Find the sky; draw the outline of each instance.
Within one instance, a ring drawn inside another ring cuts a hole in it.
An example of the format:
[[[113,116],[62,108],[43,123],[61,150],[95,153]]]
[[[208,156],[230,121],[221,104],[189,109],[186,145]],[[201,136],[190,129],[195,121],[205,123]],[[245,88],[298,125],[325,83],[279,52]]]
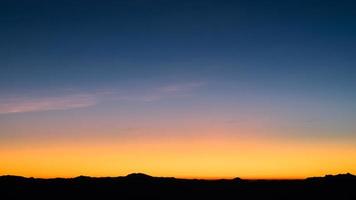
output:
[[[124,0],[120,1],[68,0],[54,1],[38,0],[0,0],[0,175],[8,174],[39,177],[118,176],[140,171],[154,176],[171,176],[187,178],[300,178],[350,172],[356,174],[356,11],[355,1],[304,0],[278,1],[178,0]]]

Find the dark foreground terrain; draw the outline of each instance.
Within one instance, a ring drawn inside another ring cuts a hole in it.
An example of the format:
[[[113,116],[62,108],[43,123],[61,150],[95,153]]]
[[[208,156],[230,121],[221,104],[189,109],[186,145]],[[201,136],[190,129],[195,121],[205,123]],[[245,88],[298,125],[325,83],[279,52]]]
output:
[[[153,177],[143,174],[131,174],[125,177],[94,178],[81,176],[76,178],[66,179],[57,178],[55,179],[47,179],[27,178],[15,176],[0,176],[0,199],[168,199],[263,199],[333,199],[337,200],[344,199],[356,200],[356,176],[349,174],[310,178],[303,180],[243,180],[238,178],[229,180],[195,180]]]

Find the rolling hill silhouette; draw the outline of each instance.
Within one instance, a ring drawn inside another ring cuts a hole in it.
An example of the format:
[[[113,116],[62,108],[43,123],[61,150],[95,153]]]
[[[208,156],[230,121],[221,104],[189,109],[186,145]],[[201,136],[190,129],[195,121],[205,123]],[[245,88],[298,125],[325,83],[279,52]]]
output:
[[[50,179],[32,178],[28,178],[17,176],[0,176],[0,199],[70,199],[74,198],[85,199],[107,199],[111,198],[120,199],[209,199],[351,199],[356,199],[356,176],[351,174],[327,175],[324,177],[313,177],[301,180],[246,180],[238,178],[230,179],[211,180],[191,179],[183,179],[171,177],[155,177],[140,173],[134,173],[126,176],[116,177],[95,177],[81,176],[73,178],[56,178]]]

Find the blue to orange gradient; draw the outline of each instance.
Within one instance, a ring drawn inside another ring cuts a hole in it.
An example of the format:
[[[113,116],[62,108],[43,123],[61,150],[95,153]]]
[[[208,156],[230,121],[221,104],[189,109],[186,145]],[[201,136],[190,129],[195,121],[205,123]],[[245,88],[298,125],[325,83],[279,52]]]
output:
[[[192,178],[294,178],[342,173],[356,173],[356,92],[356,49],[356,17],[353,9],[356,5],[349,1],[299,1],[295,2],[277,1],[245,1],[106,1],[101,3],[92,1],[0,1],[0,103],[0,175],[8,174],[39,177],[108,176],[117,176],[135,172],[141,172],[156,176],[170,176]]]

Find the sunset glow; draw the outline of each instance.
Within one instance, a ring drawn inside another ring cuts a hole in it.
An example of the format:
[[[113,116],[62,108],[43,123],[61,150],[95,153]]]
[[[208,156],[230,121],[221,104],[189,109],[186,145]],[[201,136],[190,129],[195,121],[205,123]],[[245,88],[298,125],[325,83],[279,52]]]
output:
[[[355,173],[355,167],[356,161],[350,157],[356,156],[356,145],[352,143],[342,143],[326,141],[302,141],[274,139],[263,137],[254,138],[243,136],[235,136],[229,135],[218,136],[212,133],[203,138],[199,136],[191,136],[177,137],[165,136],[161,137],[155,136],[147,138],[103,138],[96,138],[84,140],[77,138],[70,140],[56,141],[50,140],[45,143],[27,142],[26,144],[1,147],[1,158],[2,174],[20,174],[25,176],[46,177],[72,177],[80,175],[99,176],[113,176],[124,175],[134,172],[142,172],[158,176],[173,176],[187,178],[232,178],[237,176],[245,178],[304,178],[310,176],[341,173],[345,171]],[[223,132],[218,132],[218,135],[223,135]]]

